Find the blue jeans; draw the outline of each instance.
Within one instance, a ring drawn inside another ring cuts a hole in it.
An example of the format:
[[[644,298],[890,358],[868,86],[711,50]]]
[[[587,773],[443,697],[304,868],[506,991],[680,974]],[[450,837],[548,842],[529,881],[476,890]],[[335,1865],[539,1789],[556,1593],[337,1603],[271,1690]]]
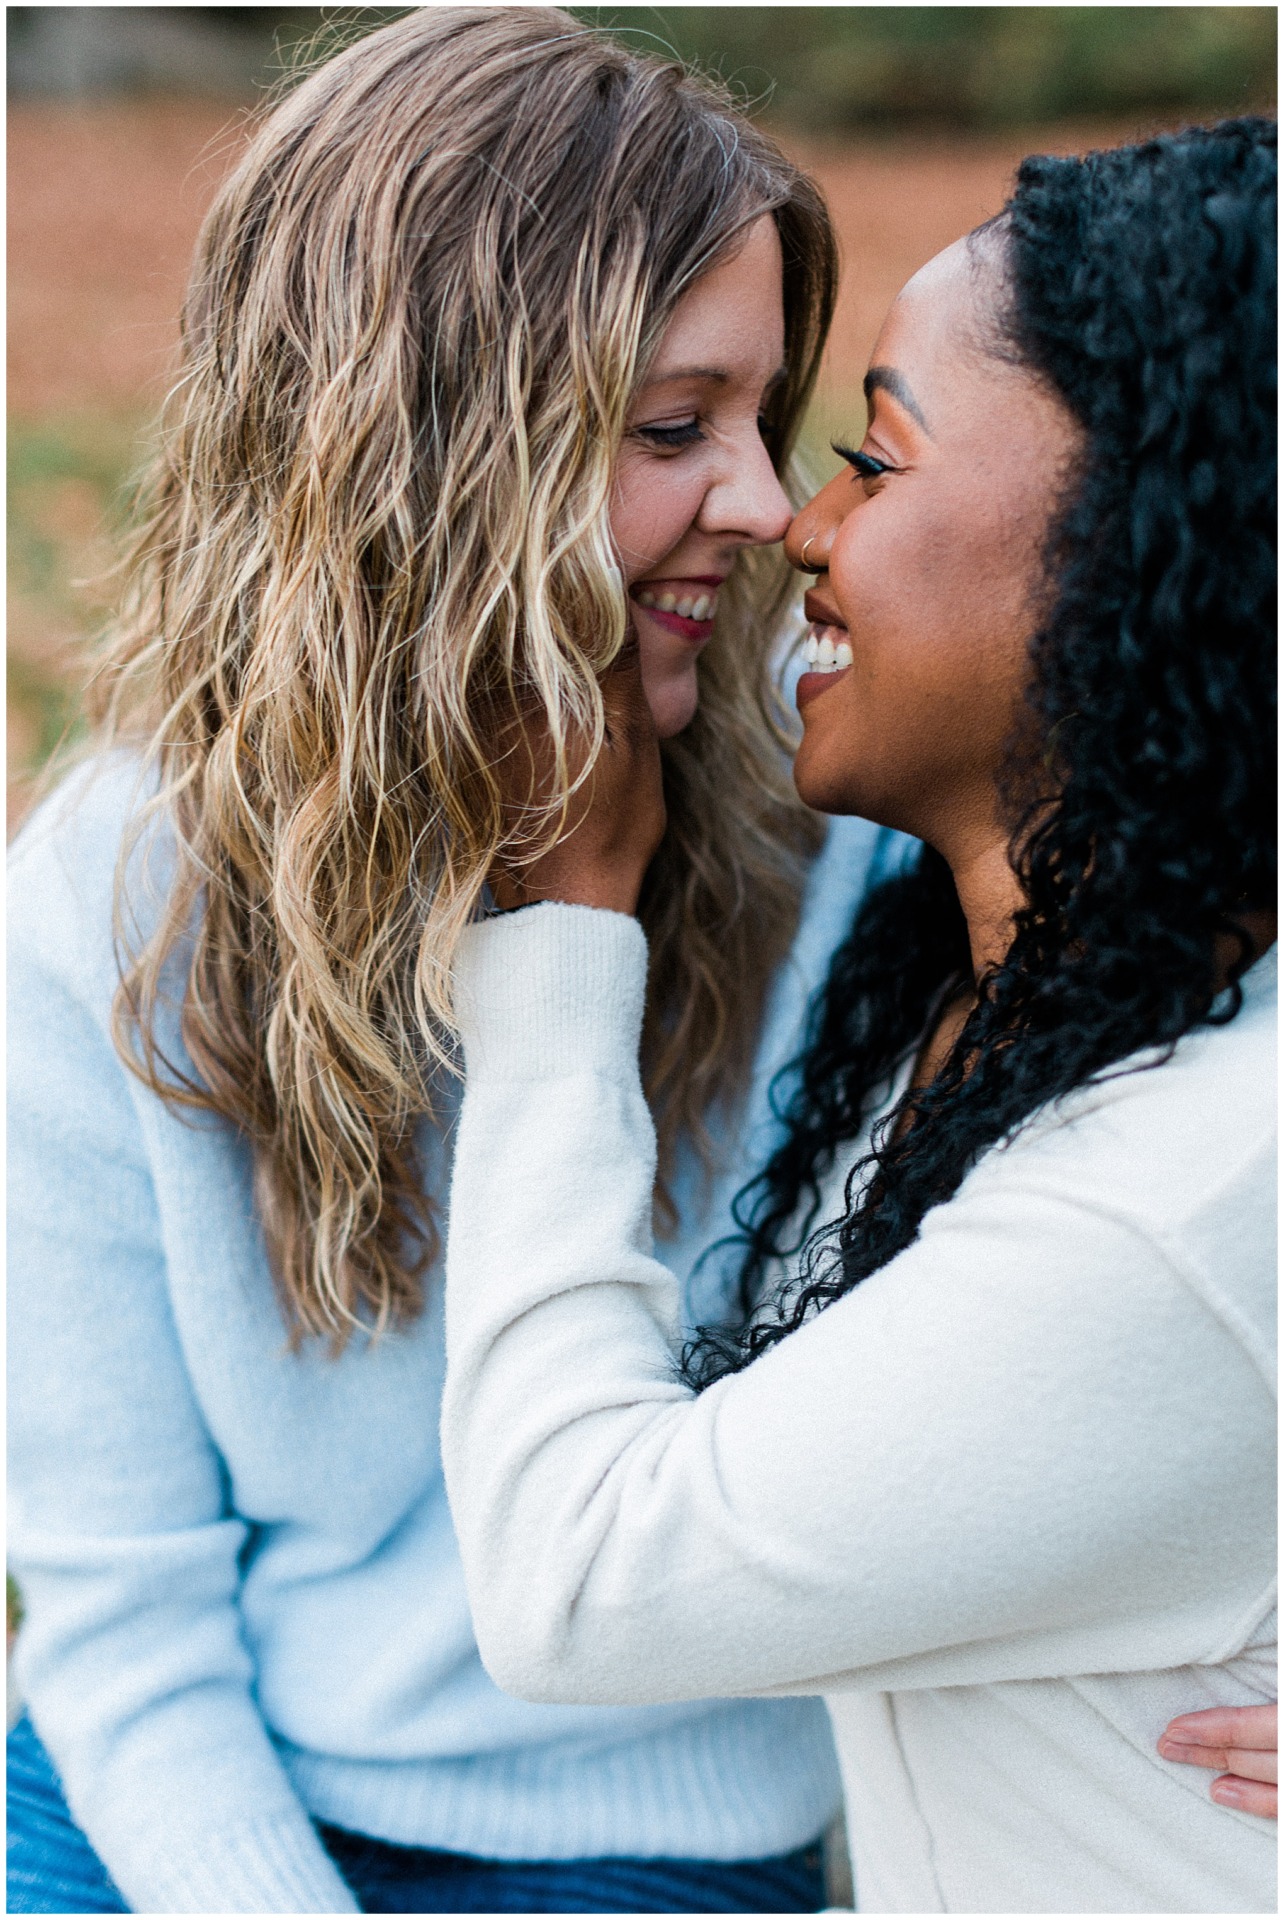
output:
[[[607,1858],[548,1862],[508,1862],[395,1845],[321,1825],[320,1838],[365,1912],[422,1914],[459,1912],[812,1913],[825,1904],[820,1844],[775,1858],[731,1863],[685,1860]],[[8,1912],[90,1914],[130,1911],[90,1844],[72,1820],[54,1769],[30,1722],[24,1717],[8,1736]]]

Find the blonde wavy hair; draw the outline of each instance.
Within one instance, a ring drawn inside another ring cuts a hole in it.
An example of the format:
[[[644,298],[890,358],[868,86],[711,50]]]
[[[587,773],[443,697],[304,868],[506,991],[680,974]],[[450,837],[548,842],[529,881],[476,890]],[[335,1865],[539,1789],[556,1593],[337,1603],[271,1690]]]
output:
[[[608,530],[613,468],[631,398],[681,294],[767,212],[784,243],[787,374],[765,428],[783,470],[832,309],[836,254],[820,195],[710,82],[612,43],[553,8],[426,8],[363,38],[306,78],[267,115],[205,221],[184,312],[183,362],[125,566],[126,598],[94,687],[99,742],[143,741],[158,784],[133,829],[162,814],[176,841],[174,881],[150,936],[123,943],[115,1038],[125,1060],[165,1100],[222,1114],[253,1144],[256,1202],[292,1339],[402,1324],[417,1314],[438,1231],[414,1144],[452,1066],[452,957],[507,839],[492,750],[497,714],[541,710],[561,752],[578,728],[602,742],[600,675],[625,640],[627,617]],[[768,665],[788,589],[778,557],[739,560],[700,668],[699,717],[664,749],[670,827],[641,906],[653,957],[644,1065],[666,1169],[683,1134],[708,1156],[710,1115],[744,1090],[768,980],[789,945],[818,828],[788,786]],[[185,1070],[158,1039],[163,983],[179,962]],[[534,842],[555,836],[570,777],[532,826]]]

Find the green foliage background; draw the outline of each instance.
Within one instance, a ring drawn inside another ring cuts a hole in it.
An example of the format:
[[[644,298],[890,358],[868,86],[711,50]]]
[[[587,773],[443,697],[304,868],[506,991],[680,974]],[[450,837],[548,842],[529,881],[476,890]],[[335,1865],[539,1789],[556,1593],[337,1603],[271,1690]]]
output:
[[[572,7],[570,11],[637,44],[669,45],[682,57],[715,67],[772,118],[799,131],[842,132],[913,123],[988,130],[1076,117],[1177,109],[1194,116],[1259,107],[1273,100],[1278,20],[1273,6],[741,7],[650,7]]]
[[[1274,98],[1277,30],[1274,6],[744,6],[570,7],[572,13],[634,42],[661,46],[718,69],[781,124],[797,131],[837,132],[914,122],[991,130],[1065,118],[1177,109],[1197,115],[1262,106]],[[222,77],[238,71],[246,85],[272,83],[299,58],[366,33],[409,10],[403,6],[332,7],[229,6],[172,9],[237,53]],[[11,7],[6,17],[10,46],[20,56],[53,8]],[[199,58],[186,81],[202,91]]]

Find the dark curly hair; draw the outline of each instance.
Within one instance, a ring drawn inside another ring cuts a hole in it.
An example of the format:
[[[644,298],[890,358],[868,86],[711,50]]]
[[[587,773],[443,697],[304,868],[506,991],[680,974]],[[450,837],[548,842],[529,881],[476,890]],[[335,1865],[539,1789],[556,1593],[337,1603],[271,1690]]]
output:
[[[777,1261],[798,1254],[816,1219],[822,1178],[884,1097],[892,1073],[971,974],[966,925],[946,862],[931,850],[868,896],[817,1000],[775,1156],[737,1200],[740,1327],[704,1330],[683,1358],[687,1378],[697,1386],[742,1367],[913,1242],[926,1212],[950,1198],[976,1160],[1039,1108],[1145,1047],[1165,1054],[1193,1026],[1233,1018],[1252,947],[1237,918],[1274,902],[1275,125],[1248,117],[1079,158],[1029,157],[991,236],[1002,244],[1006,293],[994,348],[1048,379],[1082,429],[1082,455],[1048,534],[1046,611],[1033,640],[1029,713],[1006,778],[1016,820],[1010,854],[1026,898],[1006,958],[979,983],[977,1002],[934,1080],[901,1101],[847,1181],[847,1218],[806,1242],[798,1278],[770,1294]],[[1215,941],[1236,940],[1231,993],[1218,997]]]

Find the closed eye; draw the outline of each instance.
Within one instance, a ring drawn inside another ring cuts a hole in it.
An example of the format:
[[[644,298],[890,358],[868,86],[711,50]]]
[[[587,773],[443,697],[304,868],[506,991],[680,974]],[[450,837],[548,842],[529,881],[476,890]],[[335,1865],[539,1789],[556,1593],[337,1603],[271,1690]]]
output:
[[[657,446],[671,448],[681,448],[697,443],[704,438],[697,418],[673,425],[639,425],[633,429],[634,433]]]
[[[897,470],[888,463],[880,461],[862,451],[850,449],[836,442],[831,442],[832,450],[842,459],[850,465],[858,476],[864,479],[871,479]]]

